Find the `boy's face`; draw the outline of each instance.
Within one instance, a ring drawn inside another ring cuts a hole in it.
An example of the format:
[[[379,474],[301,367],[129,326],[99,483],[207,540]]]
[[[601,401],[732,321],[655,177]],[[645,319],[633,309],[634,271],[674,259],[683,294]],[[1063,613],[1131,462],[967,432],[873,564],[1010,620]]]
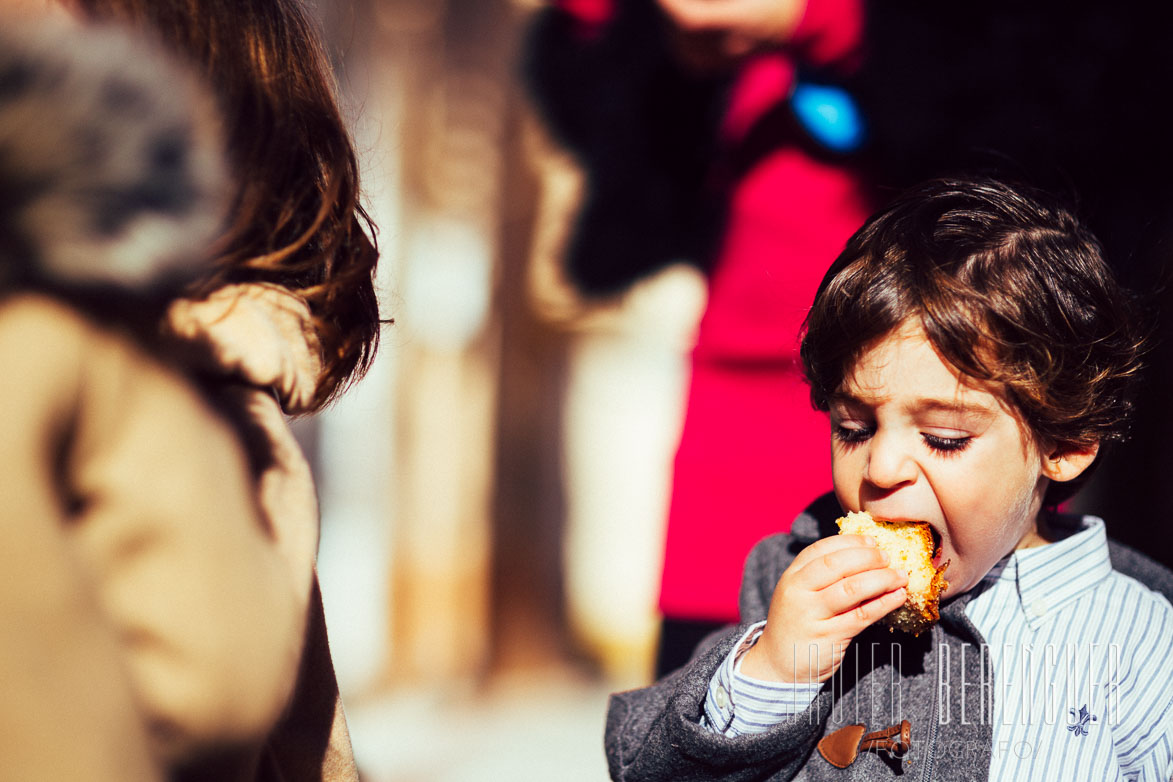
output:
[[[940,561],[949,560],[947,597],[963,593],[975,585],[999,559],[1018,546],[1037,541],[1036,520],[1048,480],[1048,460],[1000,396],[963,381],[957,372],[937,355],[918,322],[907,321],[863,353],[831,405],[833,483],[838,500],[845,509],[866,510],[881,519],[927,521],[942,537]]]

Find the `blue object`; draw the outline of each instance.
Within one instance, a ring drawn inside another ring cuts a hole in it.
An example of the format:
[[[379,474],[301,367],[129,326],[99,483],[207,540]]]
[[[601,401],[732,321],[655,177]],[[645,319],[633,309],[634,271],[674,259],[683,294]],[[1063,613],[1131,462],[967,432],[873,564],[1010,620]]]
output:
[[[789,100],[794,115],[803,129],[820,145],[838,153],[849,153],[859,149],[865,137],[865,127],[862,115],[855,101],[847,91],[837,86],[799,81],[794,87]]]

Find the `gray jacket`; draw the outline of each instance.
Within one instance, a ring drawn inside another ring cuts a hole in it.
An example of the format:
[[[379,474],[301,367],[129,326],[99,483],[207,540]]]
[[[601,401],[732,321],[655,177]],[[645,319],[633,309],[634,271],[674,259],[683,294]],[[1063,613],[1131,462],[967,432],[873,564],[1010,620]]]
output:
[[[790,534],[771,536],[756,546],[747,562],[739,601],[744,624],[707,638],[688,665],[648,688],[612,695],[608,710],[605,745],[612,779],[621,782],[652,780],[889,780],[897,776],[919,780],[938,779],[983,782],[988,779],[993,731],[989,721],[957,719],[963,704],[970,715],[981,713],[980,687],[949,687],[951,718],[946,724],[939,724],[938,681],[963,682],[992,681],[989,659],[973,652],[984,641],[964,612],[970,595],[963,594],[941,606],[941,621],[920,638],[893,635],[873,625],[851,644],[841,670],[829,686],[825,686],[805,713],[762,734],[731,738],[711,732],[699,724],[710,680],[748,624],[765,619],[776,582],[800,549],[836,531],[833,520],[841,513],[833,497],[827,494],[796,519]],[[889,727],[903,718],[911,722],[912,748],[902,759],[884,753],[862,752],[848,768],[835,768],[815,750],[820,738],[848,724],[864,724],[869,732]],[[1173,600],[1173,573],[1130,548],[1109,543],[1113,567]]]

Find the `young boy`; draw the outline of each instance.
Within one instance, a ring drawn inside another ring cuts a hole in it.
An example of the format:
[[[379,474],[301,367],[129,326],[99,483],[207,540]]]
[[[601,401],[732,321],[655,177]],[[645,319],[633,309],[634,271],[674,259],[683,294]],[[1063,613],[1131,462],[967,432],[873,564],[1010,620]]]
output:
[[[994,181],[938,181],[908,194],[858,230],[824,278],[807,321],[802,353],[813,404],[830,415],[834,501],[827,495],[796,520],[790,534],[768,537],[750,554],[741,590],[742,627],[709,640],[688,666],[647,689],[617,694],[610,704],[605,742],[613,780],[887,779],[907,774],[919,780],[1170,779],[1173,774],[1173,605],[1140,581],[1172,593],[1169,571],[1107,540],[1101,519],[1060,515],[1053,508],[1074,493],[1105,443],[1122,437],[1143,341],[1129,315],[1129,301],[1104,264],[1097,241],[1068,214]],[[869,510],[876,518],[927,522],[941,541],[936,563],[948,561],[940,622],[917,638],[872,624],[904,602],[907,578],[869,538],[833,534],[841,510]]]

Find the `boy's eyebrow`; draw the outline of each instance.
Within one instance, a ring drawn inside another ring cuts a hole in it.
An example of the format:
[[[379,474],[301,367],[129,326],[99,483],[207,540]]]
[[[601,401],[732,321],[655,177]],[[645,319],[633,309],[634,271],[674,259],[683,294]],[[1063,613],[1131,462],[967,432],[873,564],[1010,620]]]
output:
[[[945,412],[958,413],[964,415],[972,415],[985,416],[993,413],[989,406],[978,403],[968,402],[952,399],[925,398],[917,400],[910,408],[918,412]]]
[[[917,399],[907,407],[913,412],[944,412],[964,415],[987,416],[993,412],[989,406],[980,403],[964,401],[952,398],[936,398],[926,397]],[[849,405],[853,404],[869,406],[874,405],[881,400],[858,397],[844,392],[838,392],[829,399],[831,404],[839,403]]]

